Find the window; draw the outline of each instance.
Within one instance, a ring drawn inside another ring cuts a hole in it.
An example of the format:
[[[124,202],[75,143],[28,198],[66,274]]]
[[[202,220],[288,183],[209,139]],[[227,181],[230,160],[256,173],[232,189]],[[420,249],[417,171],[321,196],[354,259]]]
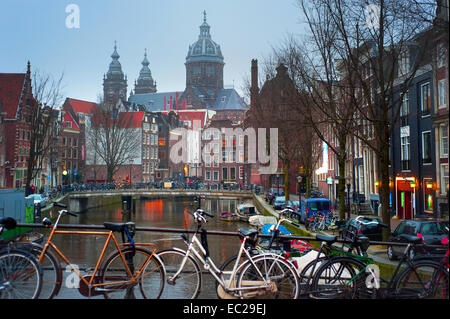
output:
[[[211,156],[207,154],[205,156],[205,167],[210,167],[211,165]]]
[[[441,164],[440,175],[441,175],[440,182],[440,193],[443,194],[448,194],[449,184],[449,167],[448,163],[444,164]]]
[[[72,124],[70,121],[66,121],[65,123],[68,128],[71,128],[72,127],[71,123]]]
[[[239,150],[239,163],[244,163],[244,152],[243,150]]]
[[[401,154],[402,170],[409,170],[410,150],[410,138],[409,136],[410,135],[401,137]]]
[[[438,83],[438,107],[439,109],[446,108],[447,106],[447,95],[446,84],[446,80],[444,79],[445,80],[440,80]]]
[[[408,53],[407,51],[400,55],[399,60],[399,67],[398,69],[399,73],[398,75],[399,77],[405,75],[409,72],[410,66],[409,51]]]
[[[432,162],[431,157],[431,131],[425,131],[427,132],[422,132],[422,158],[423,164],[429,164]]]
[[[212,66],[207,66],[206,69],[206,74],[209,75],[213,75],[215,70],[214,71],[214,67]]]
[[[408,125],[409,104],[409,94],[408,90],[404,95],[402,99],[401,107],[400,112],[400,124],[401,126],[405,126]]]
[[[222,167],[222,180],[227,180],[228,178],[228,168],[224,167],[223,169]]]
[[[443,67],[445,64],[445,56],[446,58],[445,51],[445,47],[443,43],[441,43],[438,45],[437,56],[437,64],[438,68]]]
[[[214,181],[218,181],[219,179],[219,172],[218,171],[214,171],[213,173]]]
[[[211,172],[210,171],[206,171],[205,174],[205,180],[211,180]]]
[[[244,179],[244,168],[245,167],[241,166],[239,168],[239,179],[242,180]]]
[[[219,140],[219,131],[215,130],[214,129],[213,136],[214,140]]]
[[[236,178],[236,168],[234,167],[230,167],[230,180],[235,180]]]
[[[440,158],[448,158],[448,126],[440,126]]]
[[[431,95],[430,84],[428,83],[426,83],[421,86],[421,106],[422,116],[430,115],[431,111]]]

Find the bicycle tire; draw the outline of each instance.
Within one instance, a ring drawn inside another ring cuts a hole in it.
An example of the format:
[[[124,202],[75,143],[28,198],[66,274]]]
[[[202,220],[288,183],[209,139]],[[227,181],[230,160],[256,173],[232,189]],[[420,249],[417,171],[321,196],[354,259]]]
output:
[[[191,256],[187,256],[186,262],[182,270],[175,280],[171,281],[172,278],[180,268],[183,259],[186,255],[186,252],[173,249],[168,249],[157,252],[158,257],[162,260],[166,273],[166,280],[163,291],[160,298],[163,299],[196,299],[200,293],[202,280],[200,267],[195,259]]]
[[[238,255],[237,254],[228,258],[220,265],[219,269],[221,272],[232,271],[236,261]],[[240,260],[240,264],[244,263],[247,259],[247,256],[244,254],[242,254]],[[215,281],[216,291],[216,293],[220,299],[220,297],[218,294],[219,281]],[[225,277],[224,273],[223,276],[224,281],[229,280],[229,278]],[[236,276],[238,275],[237,273]]]
[[[300,286],[296,270],[290,263],[286,262],[282,256],[266,255],[257,256],[247,261],[242,265],[242,269],[239,274],[236,286],[238,289],[240,298],[249,299],[297,299],[299,295]],[[263,283],[270,283],[270,287],[265,287],[249,289],[249,285],[257,286]]]
[[[127,281],[131,279],[126,269],[119,251],[115,251],[107,258],[103,266],[100,279],[102,283],[107,284],[103,287],[105,290],[103,294],[106,299],[134,299],[140,296],[145,299],[155,299],[159,298],[164,287],[164,268],[156,258],[151,258],[148,265],[144,268],[138,283],[134,284],[125,283],[114,285],[109,283],[120,281]],[[136,271],[140,269],[149,256],[152,256],[153,252],[143,248],[135,247],[135,251],[132,247],[127,247],[122,250],[122,255],[126,258],[134,253],[133,260],[134,269],[130,269],[136,277]],[[144,289],[143,284],[150,286],[153,291]],[[148,271],[149,264],[152,268]],[[143,281],[145,277],[145,284]],[[138,289],[140,293],[137,293]]]
[[[43,276],[42,281],[42,286],[40,294],[38,299],[51,299],[58,294],[62,284],[62,270],[61,265],[57,256],[51,251],[47,249],[43,257],[41,264]],[[19,248],[25,249],[31,252],[38,259],[44,247],[36,243],[19,243],[15,245]]]
[[[0,299],[37,299],[41,290],[42,284],[42,270],[41,266],[32,253],[18,249],[7,249],[9,250],[0,252]],[[23,287],[23,291],[18,291]]]
[[[449,287],[449,275],[447,270],[440,263],[424,260],[414,262],[411,266],[404,269],[400,272],[394,282],[395,296],[402,299],[404,298],[411,299],[417,298],[422,299],[430,298],[431,299],[448,299],[449,295],[448,291]]]
[[[336,257],[328,260],[319,267],[313,278],[311,286],[310,297],[317,299],[353,299],[360,298],[364,299],[373,297],[373,291],[368,289],[366,282],[367,274],[362,272],[365,267],[363,264],[356,260],[348,257]]]

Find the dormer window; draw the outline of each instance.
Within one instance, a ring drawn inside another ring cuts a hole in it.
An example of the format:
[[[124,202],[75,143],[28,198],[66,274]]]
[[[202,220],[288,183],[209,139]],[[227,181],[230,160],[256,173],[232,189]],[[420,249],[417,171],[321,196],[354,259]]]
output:
[[[72,128],[72,123],[70,121],[66,121],[66,123],[65,121],[66,127],[71,128]]]

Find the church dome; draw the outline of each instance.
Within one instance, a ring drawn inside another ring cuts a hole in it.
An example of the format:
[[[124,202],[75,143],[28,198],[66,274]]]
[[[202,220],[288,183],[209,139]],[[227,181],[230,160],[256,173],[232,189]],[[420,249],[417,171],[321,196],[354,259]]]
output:
[[[195,62],[211,62],[224,63],[223,60],[224,60],[221,51],[220,46],[214,42],[211,38],[210,31],[210,27],[206,21],[206,12],[204,12],[204,19],[202,24],[200,27],[200,32],[198,40],[189,47],[188,53],[186,59],[186,63]]]

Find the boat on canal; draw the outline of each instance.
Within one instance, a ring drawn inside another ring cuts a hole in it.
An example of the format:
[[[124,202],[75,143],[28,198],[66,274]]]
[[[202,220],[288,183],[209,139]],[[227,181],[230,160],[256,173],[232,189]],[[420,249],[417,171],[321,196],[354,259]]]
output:
[[[245,203],[238,205],[236,208],[236,215],[240,217],[238,218],[242,221],[246,221],[248,222],[250,217],[252,216],[259,215],[259,213],[255,206],[251,203]]]
[[[227,212],[221,212],[220,215],[220,219],[224,221],[239,221],[239,216],[232,212],[225,211]]]

